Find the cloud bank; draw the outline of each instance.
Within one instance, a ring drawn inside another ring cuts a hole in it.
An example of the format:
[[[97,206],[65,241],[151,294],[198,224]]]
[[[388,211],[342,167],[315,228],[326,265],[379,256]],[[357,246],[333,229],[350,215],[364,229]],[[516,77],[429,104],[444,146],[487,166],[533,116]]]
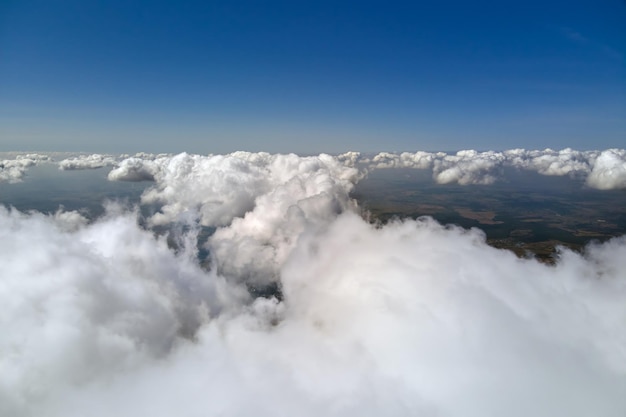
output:
[[[602,190],[626,188],[626,149],[580,151],[567,148],[558,151],[550,149],[538,150],[513,149],[499,152],[489,151],[462,150],[453,154],[421,151],[396,153],[383,152],[367,158],[358,152],[347,152],[337,156],[333,159],[342,165],[359,169],[359,177],[365,176],[368,171],[377,169],[404,168],[431,170],[434,181],[439,184],[488,185],[504,179],[503,168],[534,171],[542,175],[563,176],[584,180],[586,186]],[[85,155],[74,155],[57,162],[61,170],[95,169],[105,167],[113,167],[107,177],[112,181],[155,181],[159,184],[174,180],[176,176],[184,176],[183,157],[166,154],[138,153],[132,156],[126,155],[117,156],[97,154]],[[28,168],[40,162],[52,160],[48,155],[23,154],[13,158],[0,161],[0,182],[19,183]],[[272,165],[265,160],[282,156],[257,153],[236,152],[228,155],[186,155],[197,162],[185,162],[189,165],[209,163],[196,161],[212,160],[214,164],[220,158],[230,161],[234,158],[256,158],[259,164]],[[147,198],[146,202],[151,199],[155,202],[167,198],[162,190]],[[191,172],[203,168],[188,168]]]
[[[626,151],[622,149],[611,149],[603,151],[579,151],[568,148],[558,151],[550,149],[540,150],[532,150],[516,149],[499,152],[492,151],[480,152],[473,150],[464,150],[451,155],[442,152],[432,153],[420,151],[413,153],[406,152],[398,154],[385,152],[380,153],[371,158],[364,158],[359,161],[369,169],[401,168],[430,169],[433,173],[433,179],[440,184],[457,183],[461,185],[478,184],[491,184],[501,179],[503,168],[507,167],[533,171],[543,175],[561,176],[568,175],[573,177],[586,179],[586,186],[603,190],[626,188]]]
[[[59,212],[49,216],[0,208],[0,416],[105,416],[296,415],[553,416],[623,416],[626,412],[626,275],[626,237],[589,246],[583,255],[563,249],[555,266],[550,266],[487,246],[483,232],[441,225],[429,218],[373,225],[366,222],[348,193],[361,174],[352,165],[360,156],[341,157],[256,154],[242,152],[226,155],[182,155],[138,160],[151,162],[154,186],[144,193],[144,204],[160,203],[160,210],[144,222],[137,210],[110,205],[105,216],[90,223],[77,212]],[[465,152],[448,159],[441,155],[429,162],[441,172],[481,157],[483,171],[501,157]],[[623,154],[599,153],[590,172],[612,170]],[[278,288],[277,297],[258,297],[249,289],[271,284]],[[209,254],[208,266],[202,266],[197,253],[202,243]],[[152,225],[174,225],[168,235],[155,234]],[[472,178],[467,166],[445,176]],[[207,240],[200,240],[201,225],[215,231]]]

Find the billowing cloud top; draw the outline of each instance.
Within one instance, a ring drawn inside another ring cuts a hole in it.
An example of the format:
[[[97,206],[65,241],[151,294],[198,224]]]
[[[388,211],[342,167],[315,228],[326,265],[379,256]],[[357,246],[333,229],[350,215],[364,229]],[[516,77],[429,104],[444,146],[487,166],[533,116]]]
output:
[[[302,157],[241,152],[225,155],[134,156],[120,162],[115,178],[154,178],[154,184],[142,197],[143,204],[157,204],[158,211],[145,222],[136,211],[111,204],[102,218],[89,222],[77,212],[58,212],[49,216],[0,208],[0,413],[9,416],[105,416],[292,415],[555,416],[626,415],[626,274],[626,237],[589,246],[582,255],[564,249],[553,267],[487,246],[483,232],[441,225],[428,218],[373,225],[366,222],[348,194],[360,175],[354,164],[376,164],[405,159],[460,183],[483,182],[503,160],[533,161],[536,157],[526,152],[484,153],[469,151],[452,155],[382,156],[364,163],[360,155]],[[605,184],[620,175],[624,154],[612,149],[586,158],[588,177]],[[556,151],[551,162],[535,162],[549,172],[566,172]],[[274,297],[257,297],[255,289],[275,288]],[[151,225],[170,226],[167,236],[153,232]],[[198,243],[208,252],[208,262],[198,260]],[[208,239],[199,239],[205,225],[214,231]]]
[[[587,179],[587,184],[594,188],[603,189],[621,189],[626,188],[626,150],[620,149],[613,149],[602,152],[596,159],[592,169]]]

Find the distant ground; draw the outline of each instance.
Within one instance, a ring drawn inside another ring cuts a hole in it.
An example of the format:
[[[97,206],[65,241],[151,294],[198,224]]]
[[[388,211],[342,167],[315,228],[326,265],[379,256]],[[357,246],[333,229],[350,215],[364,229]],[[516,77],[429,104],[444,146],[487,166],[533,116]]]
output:
[[[511,170],[505,173],[506,181],[490,185],[440,185],[433,182],[428,171],[410,169],[382,169],[373,172],[356,186],[353,195],[364,209],[370,213],[371,220],[385,222],[392,218],[431,216],[443,224],[456,224],[466,228],[477,227],[485,231],[489,245],[511,250],[520,256],[535,256],[543,262],[554,263],[555,248],[561,245],[578,251],[592,240],[603,241],[626,233],[626,190],[599,191],[587,188],[582,181],[565,177],[550,177],[531,172]]]

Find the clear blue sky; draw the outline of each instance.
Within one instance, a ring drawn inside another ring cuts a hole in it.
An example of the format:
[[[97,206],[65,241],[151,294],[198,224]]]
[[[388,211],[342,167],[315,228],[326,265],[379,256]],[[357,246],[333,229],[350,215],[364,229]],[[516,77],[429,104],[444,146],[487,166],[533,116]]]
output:
[[[236,150],[313,153],[346,151],[487,149],[565,147],[588,149],[626,146],[626,4],[623,0],[567,1],[376,1],[256,1],[2,0],[0,4],[0,150],[80,150],[92,152],[226,152]]]

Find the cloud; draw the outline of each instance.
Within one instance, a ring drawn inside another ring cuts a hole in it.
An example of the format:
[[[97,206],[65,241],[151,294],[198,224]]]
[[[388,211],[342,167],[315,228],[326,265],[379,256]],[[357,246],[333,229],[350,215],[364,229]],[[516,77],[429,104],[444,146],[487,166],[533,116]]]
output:
[[[582,45],[587,45],[590,43],[589,39],[580,33],[570,28],[566,27],[562,27],[561,29],[561,33],[570,40]]]
[[[164,224],[184,218],[192,218],[197,217],[203,226],[223,226],[229,224],[234,218],[242,216],[254,208],[255,200],[288,184],[294,184],[291,191],[296,193],[294,199],[304,198],[312,192],[332,191],[334,177],[340,178],[344,184],[352,184],[359,174],[355,169],[339,162],[336,158],[325,155],[310,157],[300,157],[293,154],[285,155],[273,155],[266,153],[235,152],[227,155],[192,155],[184,153],[174,156],[157,158],[153,161],[130,159],[122,161],[119,167],[110,173],[109,179],[126,179],[137,172],[146,177],[152,176],[156,184],[142,195],[143,204],[161,204],[161,209],[150,220],[155,224]],[[301,189],[296,189],[299,182]]]
[[[244,278],[249,282],[255,284],[268,284],[279,280],[279,269],[296,245],[300,234],[307,230],[318,228],[332,220],[336,215],[353,207],[353,202],[349,199],[348,195],[358,177],[357,171],[341,164],[335,159],[327,155],[303,158],[295,155],[277,155],[270,158],[266,167],[268,190],[255,198],[254,207],[242,216],[234,219],[228,227],[218,229],[208,242],[207,247],[220,273],[240,279]]]
[[[624,296],[623,258],[626,242],[623,238],[606,245],[590,248],[586,258],[565,251],[555,269],[530,260],[518,260],[512,254],[487,247],[482,232],[442,226],[430,219],[396,222],[378,229],[368,225],[355,216],[343,215],[323,235],[304,241],[283,271],[283,292],[295,316],[362,353],[375,369],[414,391],[415,395],[444,415],[523,415],[527,412],[510,408],[514,404],[530,404],[531,414],[560,415],[585,413],[603,405],[605,395],[616,395],[615,387],[624,385],[624,346],[626,334],[619,329],[625,310],[619,300]],[[607,409],[608,414],[618,415],[626,403],[615,396],[613,411]],[[563,401],[565,395],[577,396],[576,402]]]
[[[10,155],[14,158],[0,160],[0,182],[16,183],[21,181],[28,168],[42,162],[46,162],[50,160],[49,156],[40,154],[18,154],[16,155]]]
[[[81,155],[65,159],[59,162],[59,169],[64,170],[71,170],[94,169],[116,165],[116,161],[114,157],[110,155],[92,154],[90,155]]]
[[[560,30],[563,36],[581,47],[590,48],[601,53],[608,58],[619,61],[623,61],[624,57],[623,53],[616,49],[606,44],[592,40],[573,29],[568,27],[561,27]]]
[[[361,156],[360,152],[350,151],[345,153],[344,153],[337,156],[337,160],[341,161],[342,162],[347,166],[353,167],[356,166],[356,165],[359,160]]]
[[[600,189],[613,189],[626,188],[623,178],[623,171],[620,167],[626,164],[626,151],[619,149],[601,151],[579,151],[567,148],[559,151],[550,149],[536,150],[513,149],[500,152],[492,151],[480,152],[473,150],[463,150],[454,154],[421,152],[397,154],[382,152],[369,159],[365,158],[358,161],[366,165],[366,169],[406,168],[423,169],[432,169],[434,181],[440,184],[457,183],[461,185],[478,184],[488,185],[502,179],[504,167],[528,170],[551,176],[569,176],[579,178],[589,178],[586,185]],[[603,180],[597,180],[601,175]]]
[[[212,217],[221,208],[223,212],[233,212],[238,216],[249,210],[254,199],[276,185],[272,170],[280,169],[271,162],[284,156],[261,153],[236,152],[228,155],[157,155],[141,153],[121,160],[109,174],[109,179],[115,181],[155,181],[157,186],[144,195],[144,204],[164,204],[161,212],[152,221],[166,223],[185,213],[189,216],[201,206],[204,225],[223,225],[233,218],[226,214],[221,222]],[[489,185],[503,179],[504,168],[512,168],[537,172],[542,175],[555,176],[568,176],[585,180],[595,170],[592,179],[585,181],[588,186],[600,189],[613,189],[626,188],[618,167],[626,162],[626,151],[621,149],[580,151],[569,148],[554,150],[548,148],[543,150],[514,149],[502,151],[490,151],[462,150],[452,154],[425,151],[394,153],[382,152],[370,157],[354,152],[349,152],[336,156],[335,161],[347,168],[357,168],[359,171],[354,178],[359,179],[366,175],[368,171],[379,169],[408,168],[432,171],[433,180],[438,184]],[[230,183],[248,189],[246,197],[242,196],[237,207],[232,206],[225,200],[229,194]],[[220,195],[211,209],[205,195]],[[203,184],[203,191],[189,190],[190,184]],[[237,174],[230,167],[238,164],[243,171]],[[601,154],[605,155],[596,169],[594,165]],[[223,175],[230,175],[231,179],[220,181]],[[599,175],[604,176],[601,183],[595,179]],[[605,164],[612,160],[610,170]]]
[[[464,150],[456,153],[456,155],[446,155],[434,161],[433,174],[434,179],[438,184],[458,183],[462,185],[473,184],[490,184],[496,181],[495,171],[502,165],[504,158],[501,153],[492,151],[480,153],[472,150]]]
[[[232,154],[203,156],[184,154],[152,160],[126,159],[109,174],[109,179],[153,178],[156,184],[142,195],[142,203],[160,205],[160,210],[149,219],[153,224],[162,225],[175,221],[198,221],[204,226],[230,226],[216,231],[206,245],[218,272],[241,281],[243,276],[248,282],[263,285],[275,282],[280,265],[296,242],[293,237],[309,225],[323,223],[351,205],[348,194],[359,176],[358,171],[352,166],[359,154],[345,154],[341,159],[326,155],[300,157],[293,154],[283,155],[277,154],[237,152]]]
[[[519,149],[515,150],[505,151],[505,155],[509,164],[515,167],[535,171],[543,175],[556,176],[586,174],[590,172],[598,152],[596,151],[578,151],[568,148],[559,151],[555,151],[551,149],[546,149],[542,151],[527,151]]]
[[[154,187],[147,192],[145,202],[160,201],[164,208],[157,217],[160,222],[185,221],[185,227],[171,227],[168,235],[154,234],[135,210],[110,204],[104,217],[89,223],[78,213],[26,214],[0,207],[0,416],[70,416],[323,415],[526,416],[530,415],[623,416],[626,412],[626,333],[624,329],[626,286],[626,237],[589,246],[583,255],[562,249],[557,264],[550,266],[487,246],[482,231],[441,225],[429,218],[370,225],[348,195],[359,174],[350,158],[236,153],[222,156],[180,155],[155,159]],[[461,165],[459,178],[484,178],[503,164],[501,154],[462,152],[451,157],[437,156],[442,171]],[[216,229],[207,242],[211,268],[202,267],[197,255],[201,223]],[[617,150],[599,154],[593,168],[606,171],[624,156]],[[255,297],[249,288],[274,282],[280,290],[280,298]],[[523,162],[535,157],[516,150]]]
[[[220,226],[228,224],[235,217],[242,215],[253,207],[256,196],[269,190],[270,184],[264,168],[269,154],[238,154],[209,156],[193,155],[184,153],[162,160],[153,166],[155,186],[145,192],[142,197],[143,204],[162,204],[161,210],[152,217],[151,221],[156,224],[164,224],[184,218],[199,218],[201,223],[206,226]]]
[[[1,215],[4,244],[2,346],[4,353],[0,406],[5,415],[198,415],[202,414],[255,415],[379,415],[383,414],[463,416],[504,415],[622,415],[626,408],[623,391],[626,385],[624,315],[626,241],[622,238],[590,249],[585,257],[565,251],[555,268],[488,247],[481,232],[441,226],[429,219],[399,222],[376,228],[350,212],[337,216],[313,233],[303,233],[280,269],[284,301],[259,298],[249,305],[231,288],[216,274],[201,270],[184,252],[177,255],[161,240],[138,228],[132,215],[120,213],[74,232],[63,232],[51,218],[38,215],[27,216],[4,210]]]
[[[371,167],[376,169],[387,168],[404,168],[427,169],[431,168],[435,159],[444,157],[446,153],[433,153],[421,151],[414,153],[404,152],[400,154],[395,154],[386,152],[382,152],[374,156],[371,161]]]
[[[218,313],[230,296],[226,286],[220,279],[207,277],[184,247],[179,254],[169,249],[164,238],[155,238],[153,234],[138,227],[134,213],[112,213],[95,223],[85,227],[80,215],[75,212],[45,216],[38,214],[26,215],[0,208],[0,242],[2,263],[0,299],[4,306],[0,321],[0,344],[2,376],[0,382],[0,415],[29,415],[29,405],[49,401],[57,390],[70,389],[70,385],[87,383],[134,367],[146,361],[166,355],[180,338],[191,338],[202,321]]]
[[[133,182],[140,181],[154,181],[154,177],[158,170],[158,163],[153,160],[148,160],[136,157],[130,157],[121,161],[118,166],[109,172],[108,179],[112,181],[129,181]]]
[[[611,189],[622,189],[626,188],[626,150],[620,149],[611,149],[602,152],[597,158],[587,179],[587,184],[591,187],[604,190]]]

